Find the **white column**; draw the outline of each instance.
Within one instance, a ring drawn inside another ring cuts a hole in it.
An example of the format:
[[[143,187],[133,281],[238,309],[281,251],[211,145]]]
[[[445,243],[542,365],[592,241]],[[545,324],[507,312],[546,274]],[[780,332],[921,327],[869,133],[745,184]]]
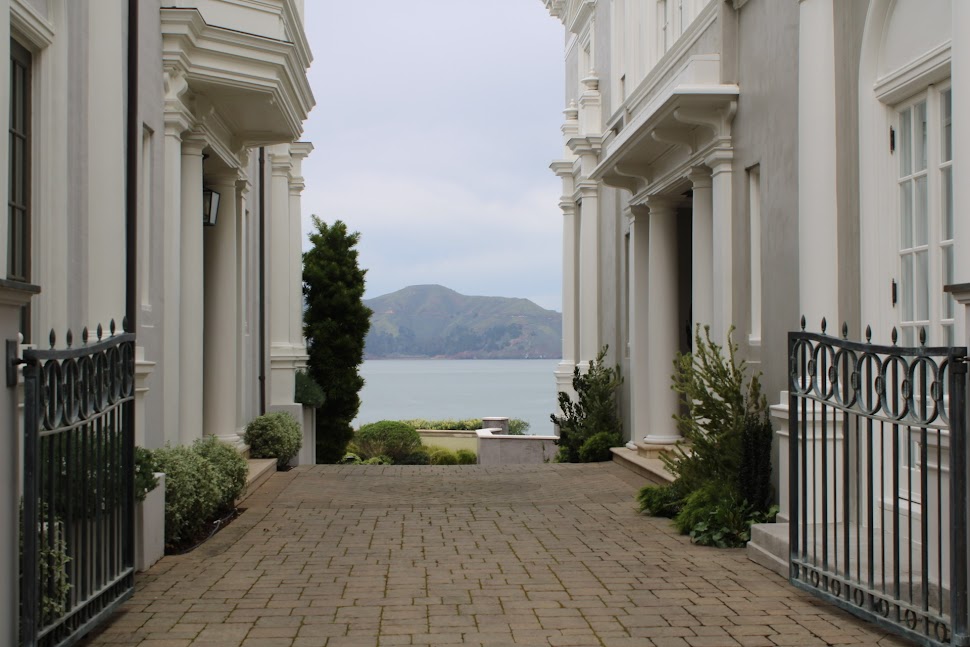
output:
[[[205,260],[204,287],[204,377],[203,430],[206,435],[214,435],[233,443],[237,441],[236,412],[237,351],[235,338],[238,328],[236,242],[237,224],[236,174],[217,177],[209,187],[220,194],[219,210],[215,226],[205,227],[204,236]]]
[[[202,191],[203,167],[202,152],[206,141],[198,135],[184,135],[181,150],[180,211],[179,330],[178,342],[179,352],[179,443],[188,444],[202,436],[203,371],[204,277],[202,217]]]
[[[298,142],[290,146],[292,166],[289,189],[290,249],[288,256],[290,264],[290,274],[289,283],[290,295],[289,311],[291,316],[290,339],[296,353],[305,355],[305,344],[303,334],[302,277],[302,193],[305,187],[305,183],[302,173],[302,162],[313,150],[312,144],[305,142]]]
[[[579,244],[579,355],[576,361],[586,367],[589,361],[595,359],[601,347],[599,316],[600,305],[599,300],[600,269],[599,262],[599,224],[598,185],[593,181],[585,180],[580,183],[581,198],[579,230],[580,237]]]
[[[268,197],[269,217],[267,221],[269,246],[266,270],[269,274],[268,287],[270,318],[270,373],[269,403],[273,406],[290,405],[294,404],[296,352],[302,357],[304,353],[295,348],[291,338],[293,313],[290,307],[291,293],[291,257],[292,223],[290,215],[290,183],[292,167],[289,143],[270,147],[271,177]]]
[[[629,391],[631,415],[631,440],[635,441],[650,435],[649,400],[650,394],[648,385],[650,368],[649,347],[649,321],[650,309],[648,305],[649,290],[648,273],[650,222],[650,213],[647,207],[642,205],[630,205],[629,284],[629,320],[628,324],[630,349],[629,366]]]
[[[175,444],[180,443],[180,391],[181,377],[180,373],[181,279],[181,206],[182,134],[185,123],[178,119],[170,120],[166,119],[164,146],[164,220],[162,224],[161,265],[164,269],[162,278],[161,300],[164,305],[161,315],[161,355],[157,359],[161,364],[161,387],[152,397],[162,397],[161,410],[163,417],[163,442]]]
[[[799,294],[801,312],[816,325],[824,316],[837,327],[839,319],[838,302],[838,258],[833,254],[826,255],[824,262],[819,262],[819,250],[835,250],[838,242],[837,206],[835,80],[833,0],[802,0],[799,5],[798,114],[798,204]]]
[[[646,436],[643,441],[650,444],[673,444],[680,438],[672,416],[679,411],[678,395],[671,389],[671,377],[680,342],[678,298],[677,210],[674,202],[651,196],[648,201],[649,211],[649,233],[646,277],[648,286],[647,295],[646,357],[647,361]]]
[[[247,302],[250,291],[249,279],[250,275],[249,257],[247,251],[250,244],[250,220],[252,216],[248,212],[248,200],[251,187],[250,179],[246,178],[236,180],[236,262],[236,303],[237,309],[236,324],[236,360],[237,364],[236,391],[236,418],[235,427],[238,433],[244,430],[245,426],[258,410],[247,397],[253,380],[253,365],[247,352],[251,344],[247,323]]]
[[[692,210],[692,308],[691,337],[695,334],[697,326],[711,325],[713,321],[714,255],[712,188],[712,179],[710,171],[703,167],[692,168],[687,177],[693,184]]]
[[[705,161],[712,170],[712,270],[713,277],[711,331],[711,339],[722,345],[725,341],[728,329],[734,322],[733,297],[733,284],[735,277],[733,273],[733,207],[732,174],[733,156],[731,150],[721,150],[716,152]]]
[[[555,371],[558,391],[572,393],[572,375],[578,356],[578,285],[578,265],[577,206],[573,201],[564,199],[560,204],[563,214],[563,243],[562,308],[562,358]]]

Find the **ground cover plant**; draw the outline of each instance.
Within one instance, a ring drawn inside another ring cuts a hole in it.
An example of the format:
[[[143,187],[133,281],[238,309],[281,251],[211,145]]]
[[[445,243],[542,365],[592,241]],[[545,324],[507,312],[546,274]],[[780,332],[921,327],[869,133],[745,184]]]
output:
[[[611,460],[610,447],[622,446],[622,423],[619,418],[617,406],[616,393],[623,380],[619,366],[611,367],[605,365],[605,358],[609,347],[604,345],[595,360],[591,360],[585,372],[577,365],[574,369],[572,385],[577,397],[574,402],[566,392],[560,392],[557,397],[562,416],[550,415],[552,422],[560,427],[557,462],[588,462]]]
[[[679,532],[690,535],[695,543],[723,547],[742,546],[750,539],[750,525],[773,520],[776,509],[771,504],[772,497],[770,456],[772,436],[765,397],[762,393],[758,375],[747,376],[747,363],[737,357],[737,346],[732,339],[733,328],[728,332],[726,350],[711,340],[709,327],[705,327],[703,339],[697,328],[693,353],[679,354],[676,360],[672,388],[680,394],[685,413],[674,417],[683,439],[670,454],[662,455],[665,467],[675,478],[671,485],[644,487],[637,496],[641,511],[657,516],[671,517]]]

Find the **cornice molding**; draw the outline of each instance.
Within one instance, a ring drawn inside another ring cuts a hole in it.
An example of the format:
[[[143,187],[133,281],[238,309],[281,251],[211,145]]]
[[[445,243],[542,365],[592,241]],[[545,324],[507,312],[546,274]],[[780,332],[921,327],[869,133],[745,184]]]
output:
[[[24,45],[31,45],[39,49],[46,48],[53,43],[55,36],[55,26],[33,6],[22,0],[10,0],[10,28],[13,35],[20,35],[30,42]]]
[[[207,24],[198,9],[162,8],[161,21],[163,60],[167,68],[183,70],[188,85],[195,93],[207,95],[237,137],[239,146],[255,146],[296,140],[302,132],[302,124],[315,103],[305,71],[309,61],[308,47],[304,53],[297,44]],[[258,127],[253,121],[258,113],[260,123]]]

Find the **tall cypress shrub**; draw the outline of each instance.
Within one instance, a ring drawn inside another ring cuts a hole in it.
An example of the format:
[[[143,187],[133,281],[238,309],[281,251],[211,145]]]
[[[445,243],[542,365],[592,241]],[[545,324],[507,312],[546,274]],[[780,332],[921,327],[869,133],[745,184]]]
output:
[[[364,340],[369,328],[372,311],[363,304],[366,271],[359,267],[356,246],[360,237],[359,232],[349,233],[345,224],[340,219],[329,225],[313,215],[314,230],[310,235],[311,248],[303,254],[304,331],[309,357],[307,370],[310,376],[324,390],[325,401],[317,411],[316,423],[317,461],[321,463],[336,463],[344,455],[347,444],[353,436],[352,421],[356,416],[360,405],[359,392],[365,383],[358,370],[363,360]]]

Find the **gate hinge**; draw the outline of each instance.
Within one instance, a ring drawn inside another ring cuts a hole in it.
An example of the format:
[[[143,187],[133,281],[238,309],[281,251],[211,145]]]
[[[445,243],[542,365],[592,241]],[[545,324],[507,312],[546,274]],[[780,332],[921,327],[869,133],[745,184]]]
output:
[[[6,341],[6,357],[7,361],[6,372],[6,383],[8,387],[13,387],[17,385],[17,367],[22,364],[27,363],[23,359],[19,357],[19,340],[7,340]]]

